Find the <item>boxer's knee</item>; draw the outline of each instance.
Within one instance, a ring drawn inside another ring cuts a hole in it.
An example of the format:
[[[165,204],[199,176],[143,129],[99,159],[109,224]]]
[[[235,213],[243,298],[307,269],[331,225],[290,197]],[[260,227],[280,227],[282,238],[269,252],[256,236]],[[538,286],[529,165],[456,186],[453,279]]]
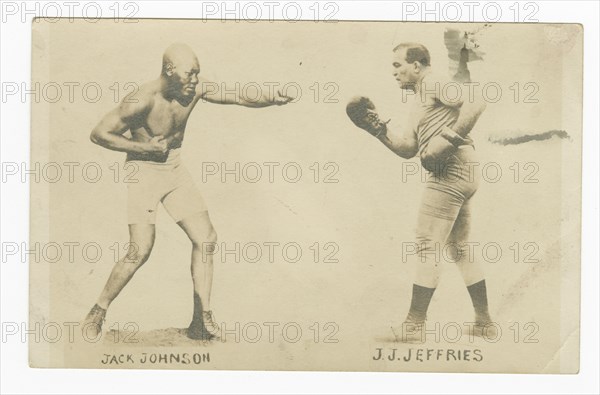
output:
[[[210,230],[207,235],[206,240],[209,243],[216,243],[218,239],[218,236],[215,229],[211,226]]]
[[[208,252],[212,252],[216,248],[216,244],[218,239],[217,234],[215,230],[211,224],[205,232],[201,232],[193,235],[190,239],[192,243],[192,248],[201,248],[208,251]]]
[[[423,235],[418,235],[416,239],[417,241],[416,255],[418,256],[419,262],[423,263],[427,262],[439,264],[441,257],[441,248],[440,243],[427,236]]]
[[[444,249],[444,256],[447,260],[451,262],[458,263],[467,259],[468,259],[468,252],[469,252],[464,243],[452,242],[448,242]]]
[[[141,266],[146,263],[150,256],[154,244],[150,243],[130,242],[130,244],[126,255],[124,259],[125,263],[129,264],[136,268]]]

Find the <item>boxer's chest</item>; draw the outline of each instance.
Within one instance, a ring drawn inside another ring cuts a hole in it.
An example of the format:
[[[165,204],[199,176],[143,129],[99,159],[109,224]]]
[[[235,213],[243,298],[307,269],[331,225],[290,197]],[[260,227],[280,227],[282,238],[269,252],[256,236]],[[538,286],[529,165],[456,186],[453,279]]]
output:
[[[170,135],[184,130],[191,111],[192,106],[184,107],[177,102],[167,103],[156,103],[149,113],[147,118],[146,127],[151,131],[153,135]]]

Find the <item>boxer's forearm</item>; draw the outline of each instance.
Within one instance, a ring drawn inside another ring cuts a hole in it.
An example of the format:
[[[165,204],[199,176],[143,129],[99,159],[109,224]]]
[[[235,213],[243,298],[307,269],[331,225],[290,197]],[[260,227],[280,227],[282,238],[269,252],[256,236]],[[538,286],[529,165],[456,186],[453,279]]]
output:
[[[200,94],[200,99],[216,104],[237,105],[253,108],[258,108],[270,106],[276,104],[273,96],[266,93],[261,92],[260,96],[256,95],[252,96],[247,95],[253,90],[240,89],[238,85],[234,88],[230,88],[221,83],[221,87],[214,83],[206,83],[203,86],[204,93]]]
[[[125,137],[111,133],[104,133],[92,132],[90,137],[91,141],[105,148],[115,151],[131,153],[143,153],[148,151],[145,148],[145,143],[141,142],[134,141]]]
[[[238,104],[247,107],[254,108],[258,108],[270,106],[275,104],[274,99],[263,93],[260,98],[256,99],[257,98],[251,98],[247,97],[242,93],[239,94]]]
[[[244,106],[257,108],[277,105],[278,106],[284,105],[296,99],[293,97],[283,95],[278,91],[274,92],[263,93],[259,99],[244,97],[242,92],[241,99]]]
[[[415,138],[403,136],[392,135],[388,133],[377,137],[386,147],[399,156],[405,159],[409,159],[413,157],[417,154],[418,150],[418,144]]]
[[[461,107],[459,116],[456,123],[451,129],[459,135],[459,136],[464,137],[470,132],[485,109],[486,105],[485,101],[481,100],[472,103],[466,102]]]
[[[241,93],[235,95],[221,95],[217,93],[213,92],[203,96],[202,99],[215,104],[237,105],[247,107],[254,108],[258,108],[270,106],[275,104],[274,102],[264,95],[259,98],[250,98]]]

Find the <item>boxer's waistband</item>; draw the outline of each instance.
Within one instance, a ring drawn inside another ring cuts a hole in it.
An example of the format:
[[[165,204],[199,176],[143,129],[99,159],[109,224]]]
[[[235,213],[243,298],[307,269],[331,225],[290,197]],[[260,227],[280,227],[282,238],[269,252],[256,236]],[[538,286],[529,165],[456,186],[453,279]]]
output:
[[[155,164],[161,166],[175,166],[180,164],[181,158],[181,148],[170,149],[166,154],[154,154],[144,153],[140,154],[136,153],[128,153],[126,161],[129,162],[136,162],[142,164],[142,163],[150,165]]]

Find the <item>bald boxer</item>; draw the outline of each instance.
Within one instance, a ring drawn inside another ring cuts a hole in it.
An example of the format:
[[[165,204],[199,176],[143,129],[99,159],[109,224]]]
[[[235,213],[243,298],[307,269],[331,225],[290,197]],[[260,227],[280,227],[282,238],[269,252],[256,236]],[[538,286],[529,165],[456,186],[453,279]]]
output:
[[[127,96],[119,106],[108,113],[92,131],[91,141],[105,148],[127,153],[127,161],[135,164],[138,170],[136,177],[140,182],[128,184],[128,200],[127,205],[130,242],[126,256],[116,263],[96,303],[85,318],[83,329],[88,337],[96,338],[100,333],[107,309],[140,267],[148,260],[154,244],[156,211],[160,202],[169,214],[187,235],[192,243],[191,260],[191,271],[193,283],[194,312],[187,334],[190,338],[208,340],[220,337],[220,329],[213,316],[210,301],[213,273],[212,253],[202,254],[201,245],[215,245],[217,237],[201,193],[182,163],[180,150],[189,116],[200,100],[221,104],[234,104],[250,107],[261,107],[286,104],[294,99],[278,92],[262,94],[260,98],[248,98],[241,92],[225,89],[227,96],[214,89],[218,85],[201,78],[199,61],[191,48],[183,44],[173,44],[164,52],[161,73],[158,78],[141,86],[138,91]],[[123,136],[128,130],[131,134],[130,138]]]

